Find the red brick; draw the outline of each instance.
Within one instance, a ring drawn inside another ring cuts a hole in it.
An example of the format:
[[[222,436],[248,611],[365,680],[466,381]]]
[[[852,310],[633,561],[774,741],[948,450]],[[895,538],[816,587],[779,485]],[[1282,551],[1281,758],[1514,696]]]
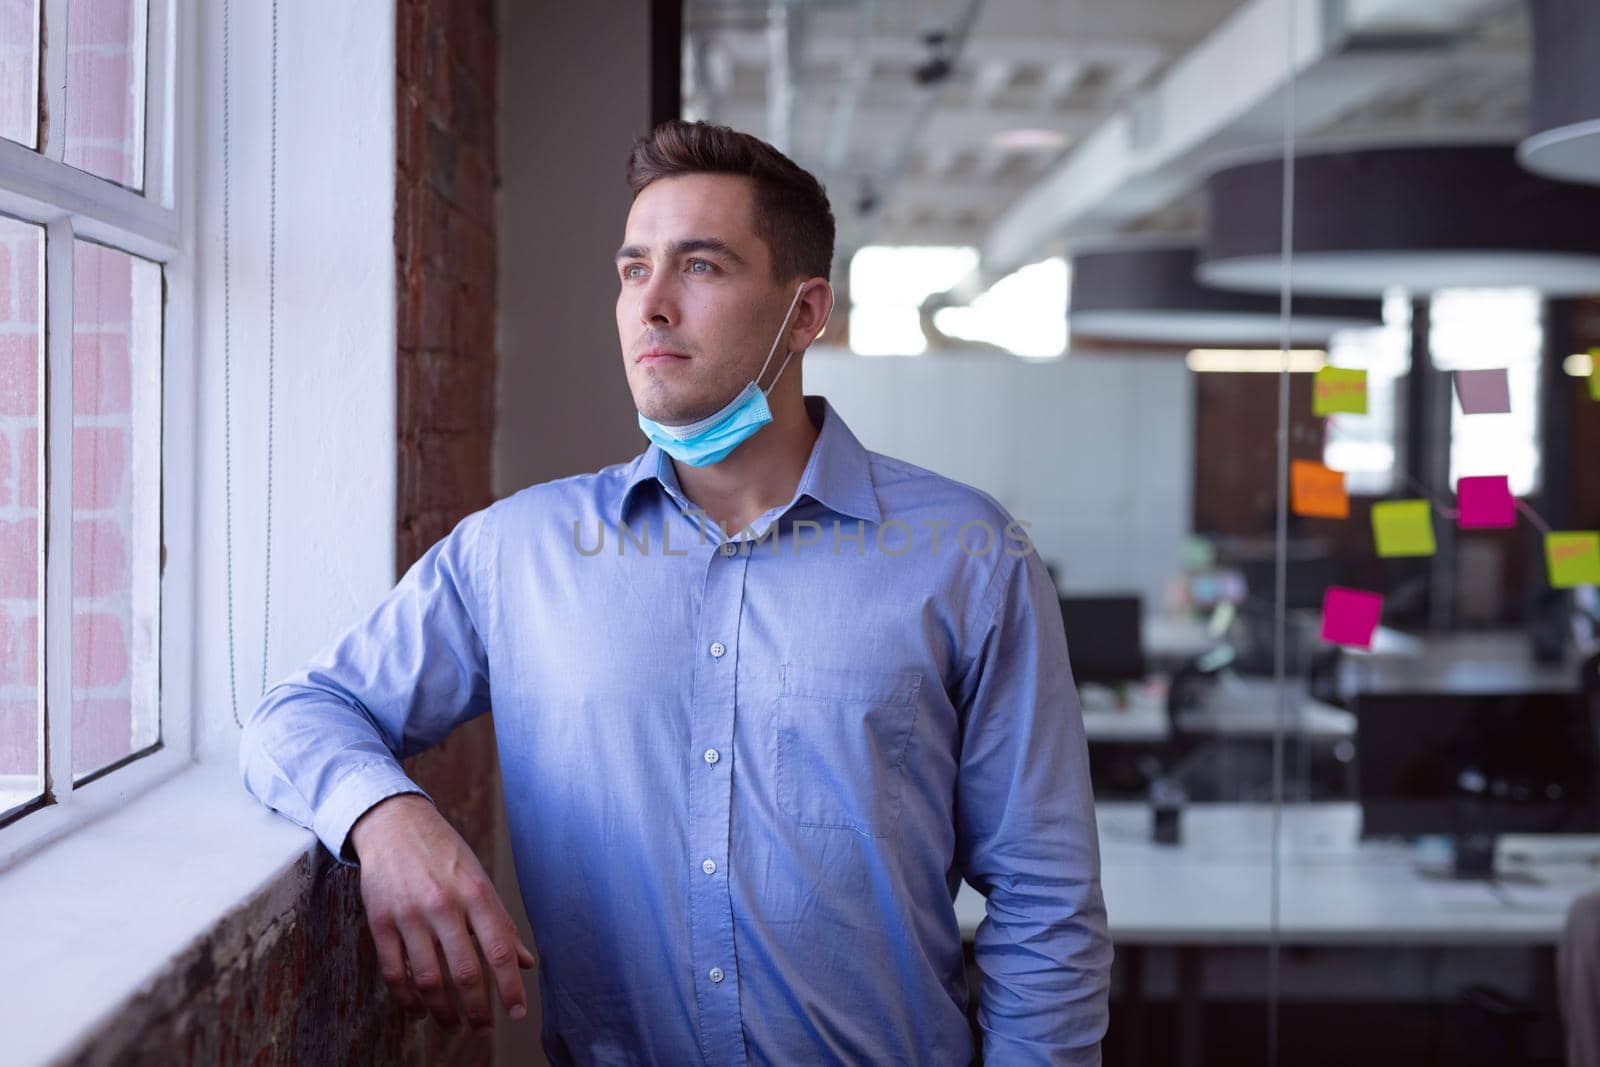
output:
[[[72,704],[73,723],[72,758],[75,774],[88,774],[126,756],[132,751],[131,722],[132,717],[131,702],[126,698],[98,698],[76,697]]]
[[[74,249],[74,308],[75,328],[126,327],[132,323],[132,259],[128,254],[98,245],[79,242]]]
[[[422,163],[424,177],[428,184],[447,200],[454,197],[456,184],[457,156],[457,145],[450,133],[433,123],[429,123],[425,132],[425,159]]]
[[[104,519],[76,519],[73,523],[73,596],[94,598],[126,595],[130,591],[128,561],[123,531],[119,523]]]
[[[39,400],[40,346],[36,333],[0,335],[0,415],[37,417]]]
[[[18,243],[13,263],[15,286],[14,314],[17,322],[36,326],[40,320],[40,292],[39,285],[40,259],[42,248],[42,231],[29,227],[30,237]]]
[[[39,488],[39,461],[40,437],[37,427],[28,427],[19,434],[16,456],[17,464],[17,495],[19,507],[37,509]]]
[[[423,75],[419,82],[419,89],[423,92],[427,111],[431,118],[441,126],[447,125],[451,114],[449,56],[448,44],[443,34],[430,25],[426,37],[423,59]]]
[[[72,624],[72,680],[75,689],[115,684],[128,677],[129,664],[121,621],[116,615],[100,612],[74,613]]]
[[[17,627],[21,646],[21,672],[23,684],[30,687],[38,685],[39,647],[39,615],[31,614],[23,619]]]
[[[481,367],[451,359],[446,353],[423,351],[399,361],[398,370],[399,410],[405,413],[410,424],[420,430],[459,433],[482,431],[491,426],[493,418],[493,389]]]
[[[418,332],[418,347],[434,349],[445,349],[451,346],[452,295],[454,287],[448,280],[425,272],[420,279],[420,310]]]
[[[15,625],[9,610],[0,605],[0,684],[11,685],[20,679],[20,665],[17,653],[18,645]],[[4,725],[0,722],[0,750],[4,749]]]
[[[75,415],[121,415],[130,413],[131,393],[131,366],[128,337],[123,333],[80,332],[74,335],[73,409]]]
[[[402,87],[417,81],[421,73],[425,23],[422,11],[413,4],[402,0],[396,7],[397,71],[399,82]]]
[[[0,774],[38,775],[39,771],[39,740],[40,716],[36,700],[7,699],[0,702]]]
[[[125,50],[131,39],[132,30],[129,20],[131,5],[127,3],[103,0],[92,2],[79,1],[67,4],[67,29],[69,49],[74,51],[85,46],[122,46]]]
[[[463,288],[459,292],[454,305],[457,318],[452,329],[457,354],[466,359],[477,360],[493,357],[495,338],[495,309],[492,297],[483,294],[481,290]]]
[[[89,139],[119,141],[131,133],[128,56],[81,51],[69,47],[67,62],[67,127],[70,139],[82,141]]]
[[[0,521],[0,598],[18,598],[36,600],[38,595],[39,537],[39,521],[36,517],[14,521]]]
[[[0,430],[0,507],[11,505],[13,496],[13,473],[11,457],[11,438],[9,434]]]
[[[404,273],[397,275],[397,345],[401,353],[414,352],[420,345],[420,324],[421,304],[420,295],[421,277],[417,268],[413,266]]]
[[[97,510],[115,507],[122,502],[130,474],[127,447],[128,430],[114,427],[75,427],[73,431],[73,507],[79,510]]]
[[[455,192],[455,201],[468,219],[485,227],[493,226],[495,218],[495,183],[491,168],[485,164],[483,154],[471,149],[464,149],[458,153]]]
[[[425,170],[424,152],[426,132],[428,124],[427,110],[422,102],[420,90],[407,88],[400,91],[397,105],[399,127],[397,138],[397,160],[401,174],[410,177],[419,177]]]

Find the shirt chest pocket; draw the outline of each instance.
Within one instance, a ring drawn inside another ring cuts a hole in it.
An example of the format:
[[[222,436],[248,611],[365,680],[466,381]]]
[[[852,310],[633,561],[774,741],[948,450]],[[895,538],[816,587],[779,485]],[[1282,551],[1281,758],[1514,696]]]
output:
[[[802,825],[847,829],[869,837],[886,837],[894,832],[901,808],[907,752],[916,720],[921,674],[914,670],[893,671],[831,668],[789,663],[782,666],[780,691],[774,706],[776,742],[776,787],[779,809]]]

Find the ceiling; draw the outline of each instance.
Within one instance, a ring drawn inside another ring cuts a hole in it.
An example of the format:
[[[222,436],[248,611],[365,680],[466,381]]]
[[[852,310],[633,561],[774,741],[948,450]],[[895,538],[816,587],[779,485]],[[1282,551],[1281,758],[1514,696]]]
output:
[[[962,0],[689,0],[685,6],[684,113],[755,133],[778,146],[825,182],[839,223],[839,264],[864,243],[978,246],[984,261],[982,286],[1023,263],[1109,233],[1191,231],[1201,226],[1198,187],[1215,163],[1243,151],[1281,144],[1286,95],[1297,89],[1296,136],[1304,141],[1514,140],[1523,133],[1527,104],[1528,22],[1519,0]],[[1007,131],[1049,131],[1055,141],[1037,145],[1006,144]],[[1296,33],[1292,65],[1287,32]]]

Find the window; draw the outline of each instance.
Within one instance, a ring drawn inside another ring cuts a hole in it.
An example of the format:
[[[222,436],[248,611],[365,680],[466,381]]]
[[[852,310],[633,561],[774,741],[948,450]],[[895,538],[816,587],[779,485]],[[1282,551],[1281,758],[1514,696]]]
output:
[[[952,288],[978,266],[977,250],[970,247],[929,246],[865,246],[852,257],[850,268],[850,348],[860,355],[921,355],[928,347],[920,310],[926,297]],[[967,306],[942,307],[933,313],[934,329],[951,338],[998,346],[1018,356],[1049,359],[1064,354],[1067,337],[1068,268],[1064,259],[1055,257],[1025,266],[998,281]]]
[[[76,800],[83,809],[97,779],[126,773],[164,746],[159,685],[162,561],[163,372],[169,271],[179,258],[179,223],[172,185],[171,84],[175,0],[0,0],[0,826],[64,825]]]
[[[1382,497],[1397,486],[1396,451],[1400,425],[1398,383],[1407,377],[1410,365],[1409,348],[1410,308],[1403,292],[1388,294],[1383,303],[1384,325],[1376,328],[1340,331],[1329,342],[1327,364],[1367,370],[1368,411],[1363,415],[1328,415],[1325,443],[1325,464],[1345,473],[1348,492]],[[1415,489],[1406,478],[1397,482],[1409,492]]]
[[[1458,398],[1452,400],[1450,479],[1452,492],[1460,476],[1507,475],[1512,493],[1522,497],[1538,491],[1541,465],[1538,441],[1538,375],[1542,338],[1539,295],[1531,290],[1450,290],[1437,293],[1432,301],[1430,346],[1434,365],[1441,370],[1507,369],[1510,413],[1464,415]]]

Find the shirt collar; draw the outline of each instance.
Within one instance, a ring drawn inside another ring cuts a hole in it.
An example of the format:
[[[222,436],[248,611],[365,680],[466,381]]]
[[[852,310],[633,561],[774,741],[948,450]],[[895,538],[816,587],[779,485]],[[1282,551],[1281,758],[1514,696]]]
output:
[[[796,499],[808,495],[835,512],[874,523],[881,522],[881,513],[873,484],[868,453],[825,397],[818,395],[804,395],[805,409],[819,433],[796,491]],[[681,489],[674,465],[663,449],[653,443],[632,462],[616,508],[616,521],[625,521],[630,501],[636,488],[646,481],[655,480],[683,507],[691,506]]]

